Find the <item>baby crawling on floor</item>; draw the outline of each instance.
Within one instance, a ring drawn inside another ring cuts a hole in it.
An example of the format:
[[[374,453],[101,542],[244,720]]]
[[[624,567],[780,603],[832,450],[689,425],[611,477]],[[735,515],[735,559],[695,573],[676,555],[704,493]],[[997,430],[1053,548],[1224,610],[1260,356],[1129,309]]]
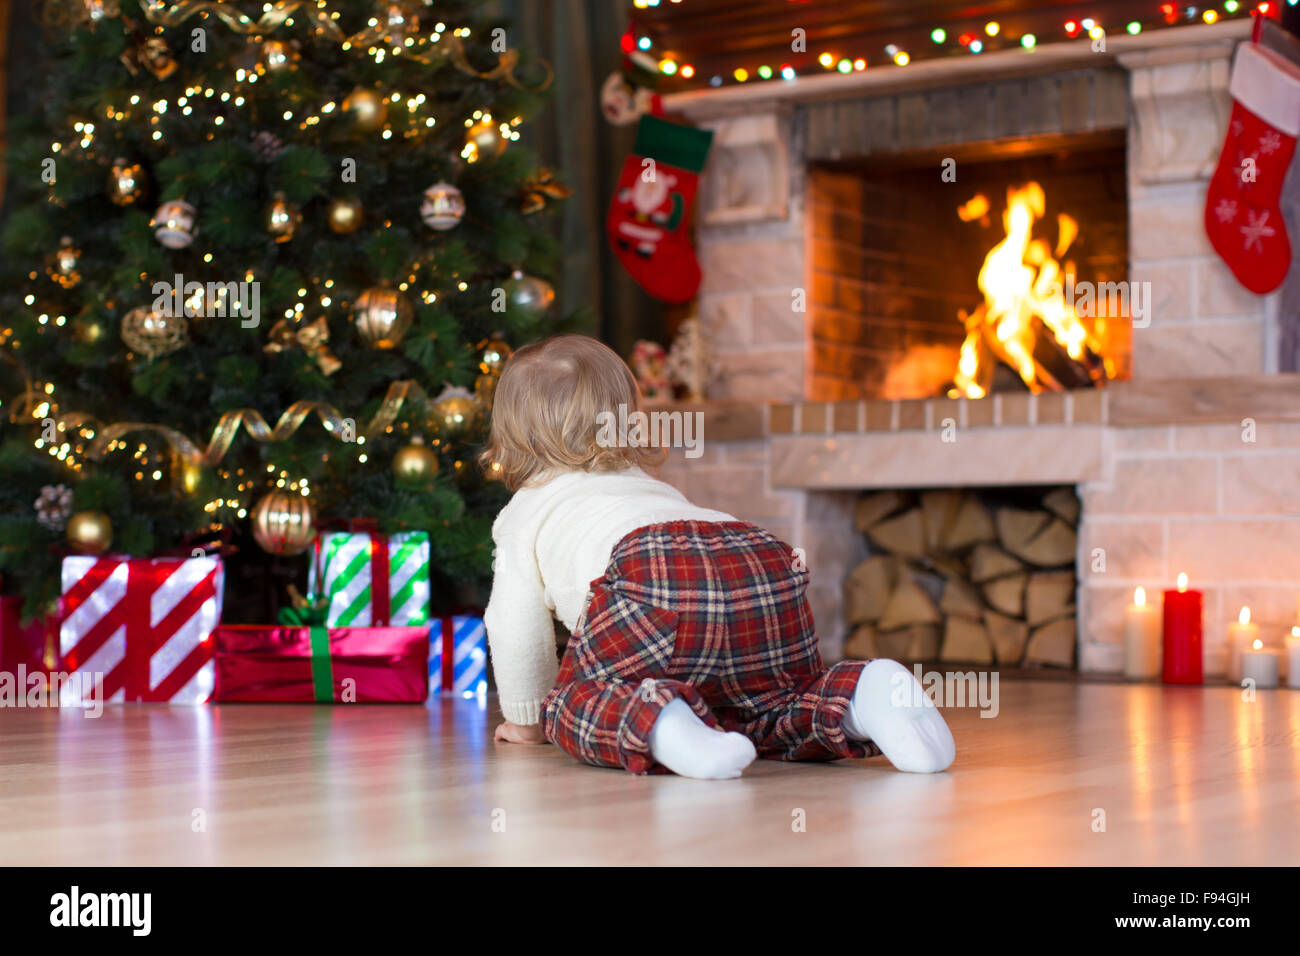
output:
[[[520,348],[508,361],[495,391],[490,442],[481,459],[515,494],[494,522],[494,580],[485,620],[503,716],[495,739],[515,743],[551,742],[585,763],[645,773],[660,769],[695,778],[735,778],[758,756],[788,760],[828,760],[883,755],[901,771],[938,772],[955,758],[953,737],[939,712],[904,666],[892,660],[848,661],[824,667],[806,595],[807,572],[789,547],[761,528],[724,513],[693,506],[679,491],[641,470],[657,456],[655,450],[609,439],[601,422],[626,420],[639,401],[635,378],[614,351],[588,336],[562,335]],[[569,627],[571,638],[557,671],[552,615]]]

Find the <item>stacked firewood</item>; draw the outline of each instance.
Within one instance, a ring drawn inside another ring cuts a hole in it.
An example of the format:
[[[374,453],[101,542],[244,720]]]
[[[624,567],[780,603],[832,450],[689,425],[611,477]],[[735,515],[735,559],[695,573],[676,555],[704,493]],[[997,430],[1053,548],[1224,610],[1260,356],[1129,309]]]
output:
[[[1079,501],[1070,487],[1028,492],[941,490],[917,492],[885,491],[865,494],[856,504],[856,527],[866,535],[870,555],[853,570],[845,584],[845,615],[852,630],[846,645],[847,657],[992,664],[1073,666],[1075,658],[1075,566]]]

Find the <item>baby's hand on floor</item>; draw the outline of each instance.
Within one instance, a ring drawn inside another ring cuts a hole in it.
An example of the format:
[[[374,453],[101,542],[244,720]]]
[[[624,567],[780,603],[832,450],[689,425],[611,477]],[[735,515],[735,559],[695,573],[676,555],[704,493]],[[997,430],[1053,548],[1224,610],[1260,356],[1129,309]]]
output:
[[[541,724],[527,725],[519,725],[506,721],[496,728],[493,740],[521,744],[543,744],[547,742],[544,735]]]

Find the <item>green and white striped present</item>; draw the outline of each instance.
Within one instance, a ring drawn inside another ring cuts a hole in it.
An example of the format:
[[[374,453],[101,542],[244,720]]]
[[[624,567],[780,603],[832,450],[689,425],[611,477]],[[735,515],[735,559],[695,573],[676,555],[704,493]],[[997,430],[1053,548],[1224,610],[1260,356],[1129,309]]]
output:
[[[326,532],[318,537],[309,586],[313,595],[329,597],[326,627],[409,626],[427,624],[430,619],[430,545],[427,533],[421,530],[387,535],[370,532]]]

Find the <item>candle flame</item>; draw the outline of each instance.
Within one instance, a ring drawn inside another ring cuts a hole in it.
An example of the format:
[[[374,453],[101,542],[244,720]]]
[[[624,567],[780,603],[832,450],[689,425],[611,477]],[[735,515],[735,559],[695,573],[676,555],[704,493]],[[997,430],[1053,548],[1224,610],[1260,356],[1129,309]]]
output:
[[[1300,626],[1293,626],[1291,630],[1291,634],[1293,637],[1300,638]]]
[[[1251,613],[1248,606],[1243,606],[1239,614],[1239,623],[1243,625],[1249,624],[1251,619]]]
[[[1257,651],[1262,649],[1264,646],[1262,640],[1257,638],[1253,641],[1252,648]]]
[[[1184,571],[1178,574],[1177,583],[1177,588],[1179,592],[1185,592],[1188,587],[1188,576]]]
[[[1143,587],[1140,586],[1135,588],[1134,597],[1134,604],[1140,607],[1146,605],[1146,593]]]

